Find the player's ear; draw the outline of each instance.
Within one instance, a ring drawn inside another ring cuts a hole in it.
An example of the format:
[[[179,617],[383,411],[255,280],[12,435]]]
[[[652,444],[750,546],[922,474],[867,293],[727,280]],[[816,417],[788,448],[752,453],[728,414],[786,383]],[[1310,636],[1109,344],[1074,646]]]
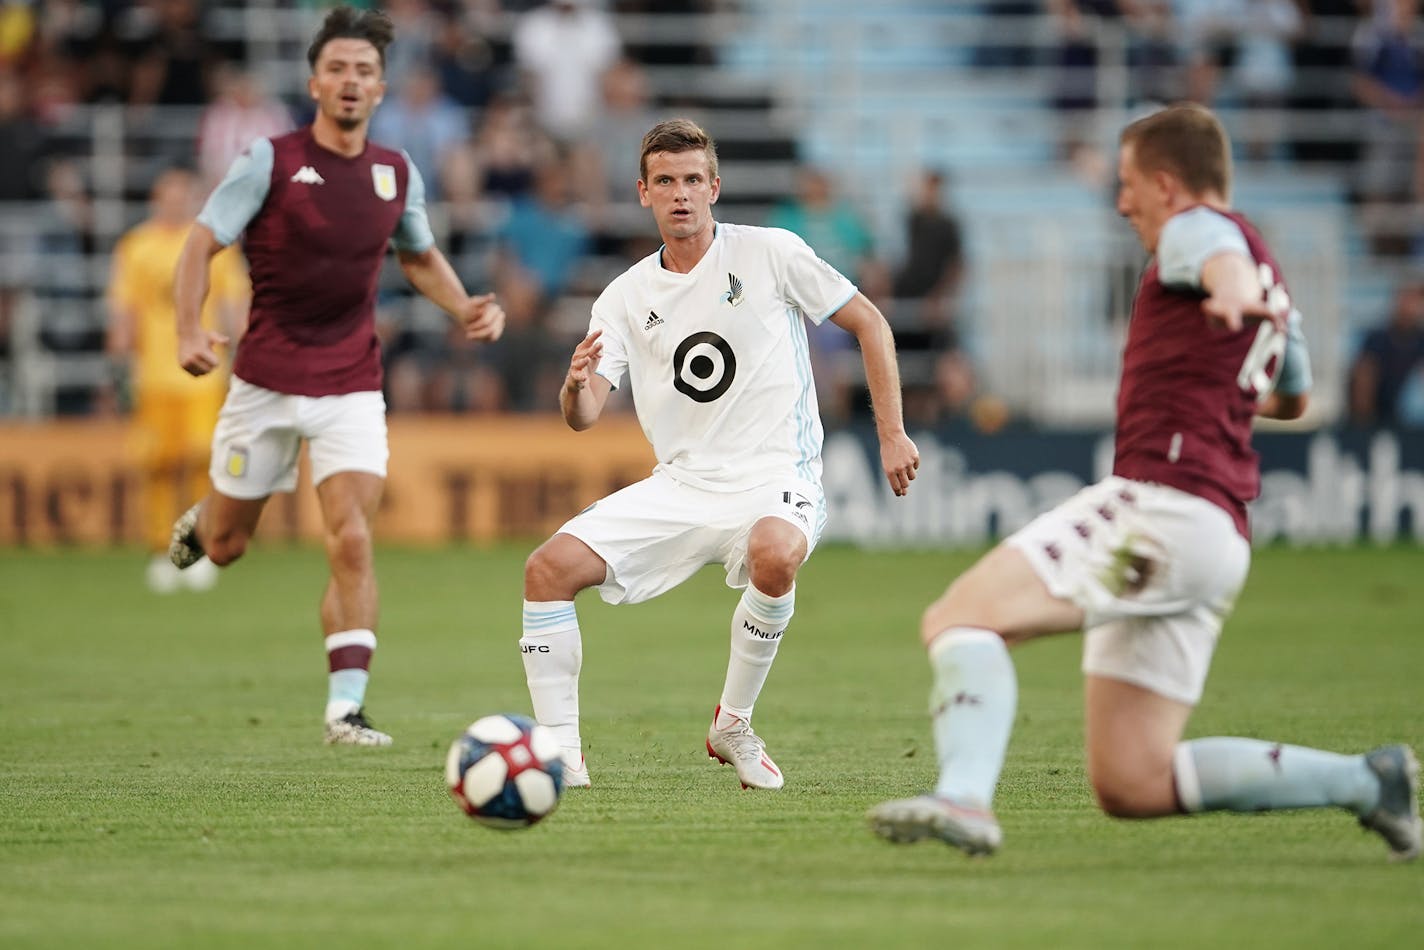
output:
[[[316,76],[314,74],[309,76],[307,84],[310,98],[315,101],[319,99]]]
[[[648,190],[645,181],[640,178],[637,182],[637,189],[639,198],[639,202],[642,207],[650,207],[650,201],[648,195]]]
[[[375,98],[374,105],[380,105],[383,101],[386,93],[387,85],[386,81],[383,79],[379,81]]]
[[[711,185],[711,190],[709,204],[715,204],[717,201],[720,194],[720,177],[713,177]]]

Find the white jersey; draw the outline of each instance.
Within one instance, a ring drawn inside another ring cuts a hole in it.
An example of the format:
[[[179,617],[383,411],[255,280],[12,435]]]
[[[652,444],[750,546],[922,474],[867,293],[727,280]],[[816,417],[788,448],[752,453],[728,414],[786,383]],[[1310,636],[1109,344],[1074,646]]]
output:
[[[662,470],[679,481],[712,491],[740,491],[779,477],[793,476],[820,483],[823,434],[812,376],[803,317],[819,325],[853,298],[857,288],[790,231],[717,223],[712,245],[689,274],[676,273],[661,267],[661,249],[637,263],[612,282],[594,304],[590,330],[601,329],[604,352],[597,371],[616,388],[628,373],[638,417]]]

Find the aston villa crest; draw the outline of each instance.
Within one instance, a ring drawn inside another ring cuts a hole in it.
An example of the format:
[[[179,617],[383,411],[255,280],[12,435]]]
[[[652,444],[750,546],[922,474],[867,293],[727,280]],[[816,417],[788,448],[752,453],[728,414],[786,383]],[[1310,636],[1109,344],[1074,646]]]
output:
[[[374,190],[377,196],[386,201],[394,200],[397,195],[397,181],[394,167],[386,164],[372,164],[372,173]]]

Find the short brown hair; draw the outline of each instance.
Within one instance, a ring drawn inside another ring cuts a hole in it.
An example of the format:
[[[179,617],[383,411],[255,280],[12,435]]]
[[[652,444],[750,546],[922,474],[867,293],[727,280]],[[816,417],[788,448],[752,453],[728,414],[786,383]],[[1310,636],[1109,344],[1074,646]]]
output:
[[[643,137],[640,158],[640,179],[647,181],[647,159],[650,154],[661,152],[675,153],[701,149],[705,152],[709,165],[709,178],[718,178],[718,161],[715,143],[709,134],[689,119],[675,118],[658,123]]]
[[[1175,176],[1196,196],[1212,192],[1229,199],[1232,174],[1230,141],[1221,123],[1211,111],[1197,104],[1185,103],[1170,106],[1133,122],[1121,134],[1121,144],[1133,146],[1135,164],[1144,171],[1166,171]]]
[[[384,12],[377,10],[359,10],[349,6],[338,6],[329,11],[320,30],[312,41],[307,54],[310,67],[314,71],[321,51],[328,42],[335,39],[355,39],[369,41],[377,51],[382,71],[385,65],[385,49],[394,39],[394,24]]]

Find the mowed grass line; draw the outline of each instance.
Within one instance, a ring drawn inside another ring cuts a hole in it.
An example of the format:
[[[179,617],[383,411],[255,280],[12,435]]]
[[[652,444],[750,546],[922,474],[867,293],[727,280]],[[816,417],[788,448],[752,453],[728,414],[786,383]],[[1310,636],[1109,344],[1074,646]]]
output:
[[[869,553],[833,547],[817,553],[802,577],[797,615],[756,717],[789,783],[775,796],[741,792],[730,769],[707,761],[701,742],[726,669],[726,624],[735,599],[714,569],[653,603],[614,609],[584,595],[584,730],[595,789],[570,793],[545,825],[506,835],[468,823],[444,794],[443,748],[474,716],[529,707],[517,650],[523,546],[490,550],[380,551],[383,629],[369,700],[373,717],[398,738],[392,750],[327,749],[318,740],[325,676],[315,608],[325,574],[318,551],[260,548],[211,594],[157,598],[141,588],[142,559],[130,552],[0,555],[0,945],[178,947],[432,946],[519,947],[1104,947],[1360,947],[1412,945],[1424,923],[1424,865],[1389,865],[1381,842],[1339,811],[1125,823],[1098,816],[1082,774],[1078,637],[1037,644],[1016,654],[1022,684],[1018,722],[997,805],[1006,832],[1004,852],[973,862],[937,844],[895,849],[871,837],[860,816],[872,802],[925,788],[935,770],[925,711],[928,671],[914,635],[921,606],[973,559],[969,553]],[[1244,734],[1355,751],[1392,739],[1424,746],[1419,670],[1424,669],[1424,556],[1416,549],[1259,550],[1251,579],[1225,636],[1192,735]]]

